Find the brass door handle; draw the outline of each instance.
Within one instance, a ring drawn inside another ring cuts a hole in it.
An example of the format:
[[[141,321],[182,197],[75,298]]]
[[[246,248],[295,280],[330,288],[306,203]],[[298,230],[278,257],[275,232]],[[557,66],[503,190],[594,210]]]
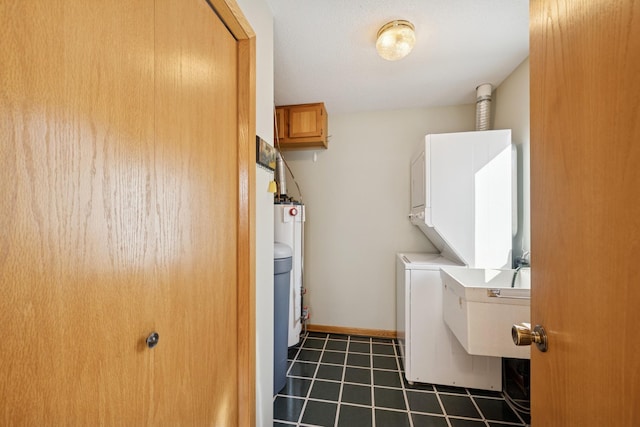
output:
[[[546,352],[548,349],[547,335],[544,329],[541,325],[536,325],[532,332],[530,323],[520,323],[522,324],[512,326],[512,338],[516,346],[526,346],[535,343],[536,347],[542,352]]]

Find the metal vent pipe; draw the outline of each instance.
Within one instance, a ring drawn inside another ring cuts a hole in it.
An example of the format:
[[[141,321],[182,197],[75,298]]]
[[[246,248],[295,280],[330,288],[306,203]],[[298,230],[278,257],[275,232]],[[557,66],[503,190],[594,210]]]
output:
[[[476,131],[481,131],[490,130],[491,126],[490,122],[491,118],[491,105],[492,85],[488,83],[479,85],[476,89]]]
[[[277,185],[278,192],[277,190],[278,197],[286,196],[287,192],[286,183],[286,176],[284,162],[280,152],[276,150],[276,163],[275,178]]]

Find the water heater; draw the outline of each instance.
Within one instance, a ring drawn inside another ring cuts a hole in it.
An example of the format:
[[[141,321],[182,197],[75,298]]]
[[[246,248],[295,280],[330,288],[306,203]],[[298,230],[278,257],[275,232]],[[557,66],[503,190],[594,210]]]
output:
[[[290,347],[299,343],[302,329],[302,292],[303,270],[303,224],[305,220],[305,209],[304,205],[297,203],[276,203],[274,206],[274,238],[275,242],[283,243],[292,248],[292,268],[290,276],[290,290],[288,347]]]

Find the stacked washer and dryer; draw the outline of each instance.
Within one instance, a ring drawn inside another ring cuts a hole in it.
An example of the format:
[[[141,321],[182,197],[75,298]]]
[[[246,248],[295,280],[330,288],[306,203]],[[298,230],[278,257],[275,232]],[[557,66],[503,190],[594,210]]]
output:
[[[514,227],[512,202],[514,198],[515,149],[511,145],[511,130],[497,130],[427,135],[411,160],[411,222],[422,230],[441,253],[434,254],[399,253],[396,259],[397,334],[407,381],[502,391],[502,358],[469,355],[443,321],[443,289],[440,267],[453,265],[483,268],[511,268],[512,235]]]

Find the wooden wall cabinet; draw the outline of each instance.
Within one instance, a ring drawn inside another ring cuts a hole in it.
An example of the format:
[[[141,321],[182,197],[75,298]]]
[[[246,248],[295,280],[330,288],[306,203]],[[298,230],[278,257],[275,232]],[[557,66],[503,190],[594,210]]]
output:
[[[328,140],[327,135],[328,123],[328,119],[324,103],[315,103],[311,104],[306,104],[282,106],[276,107],[276,126],[275,135],[276,141],[279,141],[279,147],[283,150],[320,148],[324,149],[328,148]]]

